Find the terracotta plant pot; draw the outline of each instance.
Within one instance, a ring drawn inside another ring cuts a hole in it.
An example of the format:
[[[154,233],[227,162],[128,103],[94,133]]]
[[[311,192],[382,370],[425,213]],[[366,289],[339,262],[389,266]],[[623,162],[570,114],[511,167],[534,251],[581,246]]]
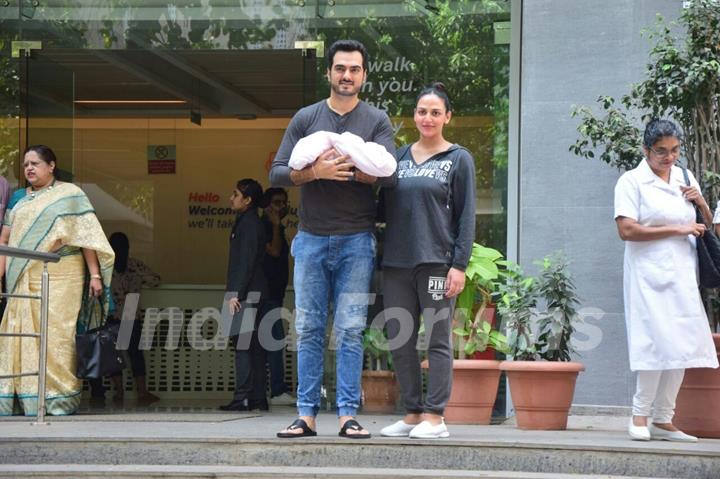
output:
[[[530,361],[503,361],[499,368],[507,373],[513,405],[516,411],[517,426],[521,429],[546,430],[563,430],[567,428],[567,418],[574,394],[576,379],[579,372],[584,370],[582,363],[572,362]]]
[[[362,411],[368,413],[394,413],[396,409],[396,404],[398,396],[398,388],[394,372],[390,371],[373,371],[367,370],[362,372],[362,380],[363,402]]]
[[[720,438],[720,412],[718,408],[720,404],[720,369],[702,368],[686,369],[683,382],[676,401],[675,415],[673,419],[674,425],[686,433],[705,438]],[[713,334],[714,343],[720,360],[720,334]]]
[[[496,399],[500,375],[500,361],[494,360],[476,360],[466,359],[453,361],[453,381],[451,395],[444,413],[445,422],[449,424],[474,424],[485,425],[490,424],[493,408]],[[422,367],[427,368],[428,362],[423,360]]]

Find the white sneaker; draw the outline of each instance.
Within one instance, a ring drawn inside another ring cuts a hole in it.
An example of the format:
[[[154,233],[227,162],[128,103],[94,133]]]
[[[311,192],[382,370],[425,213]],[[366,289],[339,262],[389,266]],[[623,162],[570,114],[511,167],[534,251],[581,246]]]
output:
[[[416,426],[409,432],[408,437],[413,438],[431,439],[440,438],[445,438],[449,437],[449,433],[445,424],[444,421],[437,425],[433,425],[428,421],[423,421]]]
[[[287,393],[283,393],[270,399],[270,403],[275,406],[296,406],[296,398]]]
[[[632,440],[645,441],[649,441],[651,437],[648,427],[644,426],[635,426],[631,417],[628,427],[628,433]]]
[[[652,424],[648,427],[651,439],[657,440],[661,440],[677,442],[697,442],[698,438],[694,436],[689,435],[681,431],[669,431],[658,427]]]
[[[390,437],[407,437],[411,431],[417,426],[413,424],[408,424],[401,420],[393,424],[382,429],[381,432],[381,436]]]

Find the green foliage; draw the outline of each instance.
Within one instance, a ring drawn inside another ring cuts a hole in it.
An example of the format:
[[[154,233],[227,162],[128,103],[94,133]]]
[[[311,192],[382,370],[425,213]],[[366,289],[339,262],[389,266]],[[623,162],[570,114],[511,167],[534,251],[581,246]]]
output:
[[[416,74],[418,84],[426,84],[432,81],[442,81],[450,92],[456,115],[493,115],[493,121],[486,126],[478,126],[478,134],[462,136],[462,144],[472,152],[475,158],[489,159],[487,166],[481,162],[476,168],[478,188],[493,188],[491,169],[507,169],[507,159],[509,100],[509,45],[495,45],[494,40],[494,23],[499,20],[510,20],[504,9],[505,2],[490,0],[475,1],[465,0],[456,1],[437,0],[432,14],[422,14],[419,2],[407,2],[419,15],[421,27],[411,32],[414,51],[418,51]],[[453,134],[451,129],[448,136],[452,139]]]
[[[580,157],[593,158],[600,149],[599,159],[622,170],[634,168],[643,157],[641,149],[641,132],[635,125],[652,118],[669,117],[680,123],[684,133],[683,147],[688,167],[699,180],[707,203],[714,206],[720,197],[720,96],[720,3],[715,0],[694,0],[683,11],[677,22],[667,22],[659,16],[655,28],[644,32],[653,43],[645,70],[645,78],[619,99],[621,106],[617,106],[614,98],[606,96],[599,97],[600,114],[585,106],[573,107],[572,116],[581,119],[577,129],[579,137],[569,150]],[[720,327],[720,310],[714,306],[718,302],[713,299],[717,293],[707,295],[706,303],[714,328]],[[684,30],[684,40],[680,41],[675,35],[678,30]]]
[[[456,303],[456,325],[453,332],[462,348],[464,355],[471,356],[476,352],[485,350],[489,346],[503,353],[507,348],[505,336],[496,330],[485,319],[488,308],[492,301],[492,295],[496,290],[497,282],[501,275],[501,270],[506,266],[502,255],[499,251],[474,243],[471,257],[465,272],[466,278],[465,287],[458,297]]]
[[[18,119],[19,113],[19,84],[18,63],[16,59],[11,58],[11,41],[15,38],[11,34],[0,38],[0,175],[6,176],[19,156],[19,123]],[[3,23],[0,22],[0,29]]]
[[[542,268],[540,272],[538,293],[546,300],[546,311],[539,317],[539,327],[538,342],[540,346],[538,352],[541,358],[550,361],[571,361],[570,355],[576,351],[571,343],[571,337],[575,331],[575,326],[580,320],[576,309],[579,303],[574,283],[568,271],[568,259],[559,252],[554,255],[546,257],[539,263]]]
[[[534,312],[536,308],[538,299],[538,286],[535,278],[526,276],[518,265],[512,263],[508,268],[508,272],[503,283],[499,285],[500,299],[498,306],[498,311],[503,320],[503,325],[507,335],[507,355],[517,360],[535,360],[537,356],[537,350],[535,338],[532,329]]]
[[[599,159],[621,169],[631,169],[642,159],[640,131],[635,125],[652,118],[671,117],[681,124],[684,134],[684,148],[689,167],[697,178],[709,179],[710,172],[720,172],[720,3],[714,0],[694,0],[682,13],[678,21],[669,23],[659,16],[656,27],[646,33],[650,40],[654,41],[645,70],[645,78],[633,86],[628,94],[622,96],[618,107],[613,97],[603,96],[597,98],[602,114],[596,114],[588,107],[574,107],[572,115],[581,119],[577,130],[580,138],[568,149],[578,156],[593,158],[595,149],[602,150]],[[720,183],[714,179],[703,184],[707,200],[715,201],[720,191]],[[684,30],[684,41],[680,42],[674,33],[680,29]]]
[[[389,349],[388,339],[384,330],[376,327],[367,327],[363,334],[363,347],[370,360],[370,370],[392,370],[392,358]]]
[[[391,118],[412,118],[415,96],[421,87],[433,81],[443,81],[452,100],[455,118],[472,117],[476,120],[472,125],[462,125],[454,120],[443,130],[450,141],[460,143],[472,153],[476,161],[476,183],[479,189],[496,188],[495,177],[503,178],[507,167],[509,96],[509,45],[494,43],[494,24],[499,21],[510,21],[507,2],[492,0],[436,0],[428,10],[422,1],[406,0],[399,6],[407,14],[394,17],[381,17],[371,7],[362,21],[352,18],[337,19],[335,28],[318,28],[310,38],[324,40],[327,45],[338,38],[356,38],[368,47],[371,60],[392,60],[403,55],[412,61],[411,72],[375,70],[368,75],[368,82],[374,84],[374,90],[366,89],[361,96],[366,100],[380,102]],[[379,82],[398,81],[408,86],[407,90],[392,94],[377,95]],[[411,122],[396,135],[397,144],[406,144],[417,140],[417,132]],[[319,80],[315,97],[321,98],[327,95],[327,83]],[[323,78],[326,66],[324,62],[318,62],[318,78]]]
[[[497,54],[497,49],[493,40],[493,21],[503,14],[503,2],[492,0],[473,1],[465,0],[456,1],[446,0],[437,0],[432,14],[420,11],[423,7],[417,2],[406,2],[410,10],[417,13],[423,27],[410,33],[420,54],[418,58],[418,71],[425,83],[434,80],[442,80],[452,94],[456,105],[462,113],[466,114],[470,111],[491,111],[493,104],[492,90],[493,70],[493,61]]]
[[[604,115],[600,117],[595,116],[589,107],[573,107],[572,116],[581,118],[581,122],[577,129],[581,137],[570,147],[570,151],[579,156],[591,159],[595,157],[595,150],[599,147],[603,147],[598,159],[612,166],[622,170],[628,170],[636,167],[642,158],[642,143],[640,130],[632,124],[625,110],[615,106],[615,101],[612,97],[602,96],[597,99],[604,111]]]
[[[489,346],[518,360],[534,360],[569,361],[574,349],[570,342],[579,318],[577,313],[578,299],[573,281],[568,271],[568,259],[559,252],[549,256],[537,263],[542,267],[537,278],[525,275],[519,265],[503,260],[501,252],[474,243],[471,259],[466,270],[466,287],[458,297],[456,305],[456,318],[460,322],[452,331],[461,341],[463,353],[468,356]],[[499,329],[505,331],[507,336],[493,329],[485,319],[487,309],[493,300],[497,300],[497,310],[504,324]],[[544,312],[538,312],[538,303],[541,299],[546,305]]]
[[[579,304],[573,281],[568,271],[568,260],[560,253],[545,257],[540,263],[541,269],[538,278],[525,275],[519,265],[509,264],[504,283],[499,284],[500,298],[498,308],[507,335],[508,355],[516,360],[532,361],[536,360],[569,361],[571,354],[575,352],[571,342],[571,337],[575,330],[575,326],[580,320],[576,309]],[[537,307],[541,299],[547,304],[544,312],[538,312]]]

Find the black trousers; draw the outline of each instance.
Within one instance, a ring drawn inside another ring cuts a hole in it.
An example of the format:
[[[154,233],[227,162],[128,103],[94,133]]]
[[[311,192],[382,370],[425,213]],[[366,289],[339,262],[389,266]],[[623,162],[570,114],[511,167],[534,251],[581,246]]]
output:
[[[253,321],[254,325],[252,331],[243,332],[231,337],[234,348],[235,376],[235,385],[233,397],[233,402],[241,402],[246,399],[253,402],[266,400],[266,364],[267,354],[260,344],[258,336],[259,324],[267,309],[266,304],[261,304],[256,317]],[[238,315],[243,315],[242,309]]]
[[[390,343],[391,352],[404,406],[408,413],[418,413],[426,412],[442,415],[451,394],[453,357],[451,334],[455,298],[450,299],[443,296],[446,288],[445,280],[449,269],[447,265],[425,264],[409,269],[385,267],[383,271],[384,288],[383,295],[386,314],[386,329]],[[417,346],[421,315],[424,320],[429,364],[426,400],[422,399],[422,374]],[[396,310],[406,313],[401,315],[388,315],[388,311]]]

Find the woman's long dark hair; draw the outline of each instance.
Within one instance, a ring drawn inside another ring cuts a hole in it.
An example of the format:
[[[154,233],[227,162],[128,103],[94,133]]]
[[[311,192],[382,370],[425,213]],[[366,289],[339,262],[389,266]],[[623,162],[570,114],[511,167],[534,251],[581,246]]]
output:
[[[256,209],[262,206],[263,196],[263,190],[261,185],[255,180],[250,178],[246,178],[238,181],[236,185],[236,188],[242,195],[251,199],[251,204],[249,205],[249,209]]]
[[[109,241],[110,244],[115,253],[115,257],[114,270],[120,273],[124,273],[127,268],[129,252],[129,239],[123,232],[115,232],[110,236]]]
[[[439,97],[444,102],[447,112],[452,112],[452,107],[451,102],[445,86],[442,82],[434,82],[429,85],[422,88],[418,95],[416,99],[416,106],[421,98],[427,95],[434,95]]]

